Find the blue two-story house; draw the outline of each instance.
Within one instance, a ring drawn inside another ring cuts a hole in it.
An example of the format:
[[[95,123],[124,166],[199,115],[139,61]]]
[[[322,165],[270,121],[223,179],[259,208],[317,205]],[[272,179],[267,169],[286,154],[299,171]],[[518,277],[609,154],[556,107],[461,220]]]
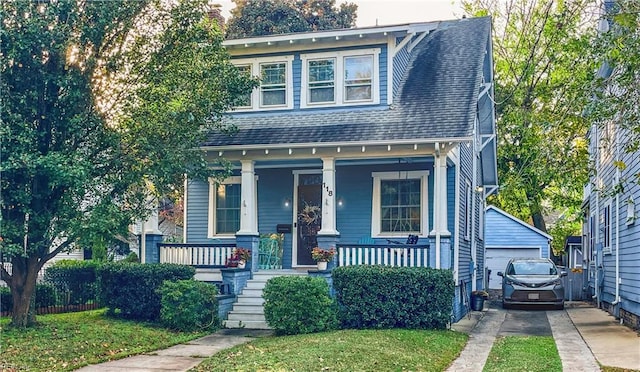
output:
[[[493,99],[493,73],[490,17],[459,20],[276,35],[224,41],[236,67],[260,79],[260,84],[226,119],[235,129],[230,133],[212,132],[201,148],[213,166],[223,159],[233,167],[233,175],[225,180],[186,181],[184,242],[194,248],[209,246],[250,248],[254,258],[250,263],[253,275],[273,269],[305,272],[316,267],[311,255],[312,247],[335,248],[338,253],[331,266],[370,264],[429,267],[453,270],[457,288],[451,319],[456,322],[468,311],[467,293],[482,286],[484,269],[483,219],[486,197],[497,189],[495,118]],[[268,263],[260,236],[275,234],[284,238],[279,249],[269,251]],[[224,265],[225,254],[197,253],[210,263]],[[406,244],[408,235],[418,235],[417,241]]]

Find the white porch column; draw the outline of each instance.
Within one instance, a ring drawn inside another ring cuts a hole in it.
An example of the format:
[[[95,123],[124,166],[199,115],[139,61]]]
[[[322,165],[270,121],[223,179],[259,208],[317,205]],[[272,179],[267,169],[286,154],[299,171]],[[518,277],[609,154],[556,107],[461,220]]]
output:
[[[339,235],[336,229],[335,186],[335,158],[322,158],[323,164],[323,174],[322,207],[322,224],[321,229],[318,233],[318,235]]]
[[[240,229],[236,234],[247,235],[258,235],[257,220],[257,198],[254,165],[254,161],[250,160],[241,160],[241,204],[240,225]]]
[[[452,235],[448,229],[447,208],[447,155],[438,155],[435,157],[434,172],[434,225],[430,235],[436,235],[438,234],[446,236]]]

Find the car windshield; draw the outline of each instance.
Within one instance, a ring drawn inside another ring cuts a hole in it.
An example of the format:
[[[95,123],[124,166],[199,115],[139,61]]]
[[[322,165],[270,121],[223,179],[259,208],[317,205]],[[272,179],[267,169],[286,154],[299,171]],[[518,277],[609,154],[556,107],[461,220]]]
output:
[[[522,261],[517,262],[513,262],[509,269],[508,274],[511,275],[557,275],[557,270],[555,266],[548,262]]]

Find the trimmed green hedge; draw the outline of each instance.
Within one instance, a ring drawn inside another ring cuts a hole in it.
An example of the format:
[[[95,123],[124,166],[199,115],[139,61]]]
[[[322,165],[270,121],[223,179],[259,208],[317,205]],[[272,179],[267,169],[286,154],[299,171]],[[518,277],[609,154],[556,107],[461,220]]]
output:
[[[213,331],[219,328],[220,322],[218,315],[218,301],[216,297],[218,293],[217,286],[194,280],[180,280],[175,282],[165,281],[158,290],[161,296],[161,303],[160,318],[163,325],[168,328],[187,332],[197,330],[206,330]]]
[[[97,296],[96,270],[99,265],[97,261],[67,260],[62,260],[56,262],[45,270],[44,278],[46,282],[50,283],[61,293],[69,293],[69,303],[74,305],[87,303],[91,301],[95,301]]]
[[[334,300],[329,295],[329,288],[327,282],[322,278],[291,276],[274,277],[267,282],[263,292],[264,302],[264,313],[268,325],[274,329],[277,334],[301,334],[325,331],[338,328],[337,311]]]
[[[427,268],[371,266],[348,266],[334,269],[332,275],[343,327],[359,329],[370,328],[444,329],[449,321],[454,295],[453,275],[451,271]]]
[[[189,266],[173,264],[144,264],[115,262],[101,265],[97,271],[99,286],[99,295],[101,303],[109,308],[108,313],[112,315],[119,313],[123,318],[155,321],[160,318],[161,298],[157,290],[165,280],[172,281],[191,279],[195,276],[195,269]]]

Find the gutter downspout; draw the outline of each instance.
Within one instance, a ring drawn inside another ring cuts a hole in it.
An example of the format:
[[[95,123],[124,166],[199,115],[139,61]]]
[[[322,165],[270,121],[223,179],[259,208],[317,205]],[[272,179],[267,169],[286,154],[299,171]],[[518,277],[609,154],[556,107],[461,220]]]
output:
[[[600,162],[599,161],[600,157],[598,151],[596,151],[595,158],[595,173],[594,178],[596,182],[595,211],[594,221],[597,226],[594,233],[596,246],[597,247],[600,242],[600,236],[599,232],[600,226],[599,195],[600,193],[599,186],[599,174],[598,176]],[[591,297],[596,300],[597,308],[600,308],[599,279],[599,271],[602,264],[601,259],[602,261],[602,248],[600,248],[600,252],[596,251],[595,279],[594,288],[595,294]],[[597,143],[599,136],[598,126],[594,124],[593,129],[594,134],[593,139]],[[594,225],[590,228],[594,229]]]
[[[612,305],[614,306],[620,304],[620,296],[619,292],[620,286],[620,278],[619,249],[620,219],[619,192],[616,192],[616,227],[615,234],[616,232],[615,245],[616,249],[615,264],[615,299]],[[616,166],[616,186],[620,183],[621,174],[620,167],[616,165],[620,162],[620,156],[619,139],[618,130],[616,130],[615,138]],[[614,307],[615,316],[619,316],[619,305],[616,312]]]
[[[471,258],[473,263],[472,276],[472,291],[476,290],[477,275],[478,270],[477,257],[477,243],[475,235],[476,233],[475,223],[476,219],[477,179],[476,175],[477,173],[477,144],[476,138],[478,123],[477,117],[475,117],[472,144],[472,164],[471,187],[471,237],[470,235],[471,243]]]

